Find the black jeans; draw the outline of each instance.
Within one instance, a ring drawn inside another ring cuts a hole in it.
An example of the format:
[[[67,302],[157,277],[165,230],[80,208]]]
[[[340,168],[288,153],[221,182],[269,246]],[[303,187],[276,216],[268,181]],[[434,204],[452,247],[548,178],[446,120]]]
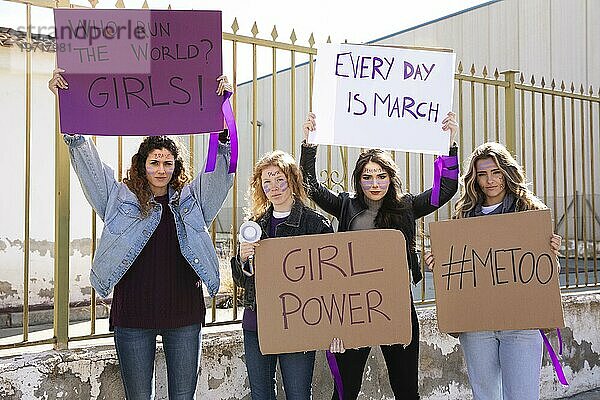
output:
[[[411,301],[412,337],[412,341],[407,347],[400,344],[380,346],[387,366],[390,384],[396,400],[419,400],[418,385],[419,334],[419,325],[414,305]],[[342,379],[344,400],[353,400],[357,399],[362,383],[362,376],[371,348],[370,346],[357,349],[350,349],[342,353],[335,354]],[[340,400],[335,385],[332,400]]]

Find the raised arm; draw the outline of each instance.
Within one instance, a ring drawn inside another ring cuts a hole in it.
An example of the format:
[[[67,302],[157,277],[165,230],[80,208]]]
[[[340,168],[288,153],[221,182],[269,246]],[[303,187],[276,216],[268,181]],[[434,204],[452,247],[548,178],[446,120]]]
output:
[[[212,222],[221,208],[233,184],[234,177],[233,173],[229,174],[229,169],[231,152],[228,131],[224,130],[219,134],[218,155],[215,170],[209,173],[203,172],[198,174],[191,184],[192,193],[198,201],[203,213],[206,225],[209,226]],[[218,84],[216,93],[220,96],[227,92],[233,93],[233,88],[224,74],[217,78]]]
[[[338,195],[319,182],[316,176],[316,172],[315,168],[317,147],[316,145],[311,145],[306,142],[309,131],[314,130],[316,126],[314,114],[309,113],[303,127],[304,129],[304,140],[301,148],[300,167],[303,175],[303,179],[308,191],[309,197],[323,210],[339,219],[341,211],[342,200]]]
[[[441,156],[436,159],[434,165],[434,180],[432,188],[413,197],[413,207],[416,219],[420,218],[433,212],[449,201],[458,190],[458,184],[459,168],[457,154],[456,138],[459,131],[456,116],[453,112],[449,112],[442,122],[442,131],[449,131],[451,147],[448,156]]]
[[[206,225],[209,226],[212,222],[221,208],[233,184],[233,173],[229,174],[230,154],[230,146],[228,142],[222,142],[223,134],[220,134],[218,149],[218,155],[214,172],[200,172],[191,183],[191,189],[194,196],[197,200],[202,210]]]
[[[64,141],[69,147],[69,151],[71,164],[79,180],[85,196],[89,203],[100,218],[104,221],[105,214],[109,197],[112,191],[117,189],[118,184],[114,176],[114,171],[107,165],[102,162],[94,144],[89,138],[81,135],[63,135]]]
[[[110,193],[117,188],[117,182],[114,176],[114,171],[107,165],[102,162],[99,156],[96,148],[93,142],[87,138],[81,135],[63,135],[63,139],[69,147],[69,151],[71,164],[79,179],[85,196],[92,207],[99,217],[104,220],[105,214]],[[58,90],[68,90],[68,83],[61,74],[66,71],[58,68],[53,71],[53,75],[48,84],[49,89],[58,97]]]

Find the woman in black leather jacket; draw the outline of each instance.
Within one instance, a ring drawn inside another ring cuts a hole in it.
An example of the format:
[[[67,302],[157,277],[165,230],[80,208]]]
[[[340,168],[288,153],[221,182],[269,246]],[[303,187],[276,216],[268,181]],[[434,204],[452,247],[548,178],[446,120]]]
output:
[[[264,155],[254,168],[250,184],[250,196],[249,218],[258,223],[262,231],[261,239],[327,233],[333,233],[329,220],[306,205],[307,198],[301,173],[292,156],[281,151],[275,151]],[[284,390],[288,400],[306,400],[311,398],[311,387],[315,356],[315,351],[264,355],[259,348],[254,276],[248,264],[249,257],[254,255],[254,248],[258,243],[240,243],[240,255],[232,260],[232,275],[236,284],[245,289],[243,323],[245,358],[253,400],[275,399],[275,368],[278,360],[283,379]],[[268,266],[256,265],[256,269]]]
[[[448,156],[439,157],[435,162],[442,164],[441,182],[434,182],[434,188],[418,194],[403,193],[397,167],[390,154],[382,150],[370,149],[361,153],[357,161],[352,177],[355,193],[344,192],[337,194],[318,182],[315,170],[316,146],[306,144],[309,131],[315,130],[315,115],[310,112],[304,125],[304,141],[302,147],[300,164],[308,190],[308,195],[318,206],[338,219],[340,232],[367,229],[389,228],[401,230],[406,239],[408,263],[415,284],[423,278],[415,250],[416,220],[433,212],[453,197],[457,190],[458,166],[455,138],[458,131],[458,127],[454,113],[450,113],[442,122],[442,129],[450,132],[452,146]],[[412,315],[412,341],[407,347],[400,344],[381,346],[388,370],[388,376],[396,399],[419,399],[418,386],[418,366],[419,326],[414,306],[411,301]],[[332,342],[332,351],[337,350],[335,355],[342,380],[344,399],[356,399],[361,388],[363,372],[371,347],[347,350],[336,348]],[[334,388],[332,400],[339,400],[338,390]]]

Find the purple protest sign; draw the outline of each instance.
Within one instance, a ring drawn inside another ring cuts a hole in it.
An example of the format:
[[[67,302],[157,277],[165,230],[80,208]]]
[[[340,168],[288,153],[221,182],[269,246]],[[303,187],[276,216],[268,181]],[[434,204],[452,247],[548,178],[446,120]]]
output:
[[[67,10],[55,9],[55,20],[58,66],[66,71],[63,75],[69,84],[69,90],[59,90],[61,130],[66,133],[102,135],[148,135],[207,133],[223,130],[223,96],[216,96],[217,78],[222,74],[222,32],[220,11],[82,10]]]

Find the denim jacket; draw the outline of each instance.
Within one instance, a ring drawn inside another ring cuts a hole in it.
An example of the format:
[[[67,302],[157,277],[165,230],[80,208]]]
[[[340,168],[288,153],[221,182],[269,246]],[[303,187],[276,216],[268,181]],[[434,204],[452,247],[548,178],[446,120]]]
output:
[[[64,140],[68,145],[72,166],[78,177],[87,200],[104,223],[104,228],[92,264],[90,282],[100,296],[106,297],[127,271],[142,250],[160,222],[163,207],[156,202],[147,218],[142,218],[139,203],[135,194],[123,183],[117,181],[111,168],[102,162],[93,143],[89,138],[79,135],[64,135]],[[208,229],[213,220],[222,206],[233,183],[233,174],[228,173],[230,153],[230,148],[228,144],[219,143],[218,158],[214,173],[201,173],[179,192],[169,187],[169,207],[174,216],[176,229],[182,254],[206,286],[210,295],[214,296],[218,291],[220,283],[219,264]]]

